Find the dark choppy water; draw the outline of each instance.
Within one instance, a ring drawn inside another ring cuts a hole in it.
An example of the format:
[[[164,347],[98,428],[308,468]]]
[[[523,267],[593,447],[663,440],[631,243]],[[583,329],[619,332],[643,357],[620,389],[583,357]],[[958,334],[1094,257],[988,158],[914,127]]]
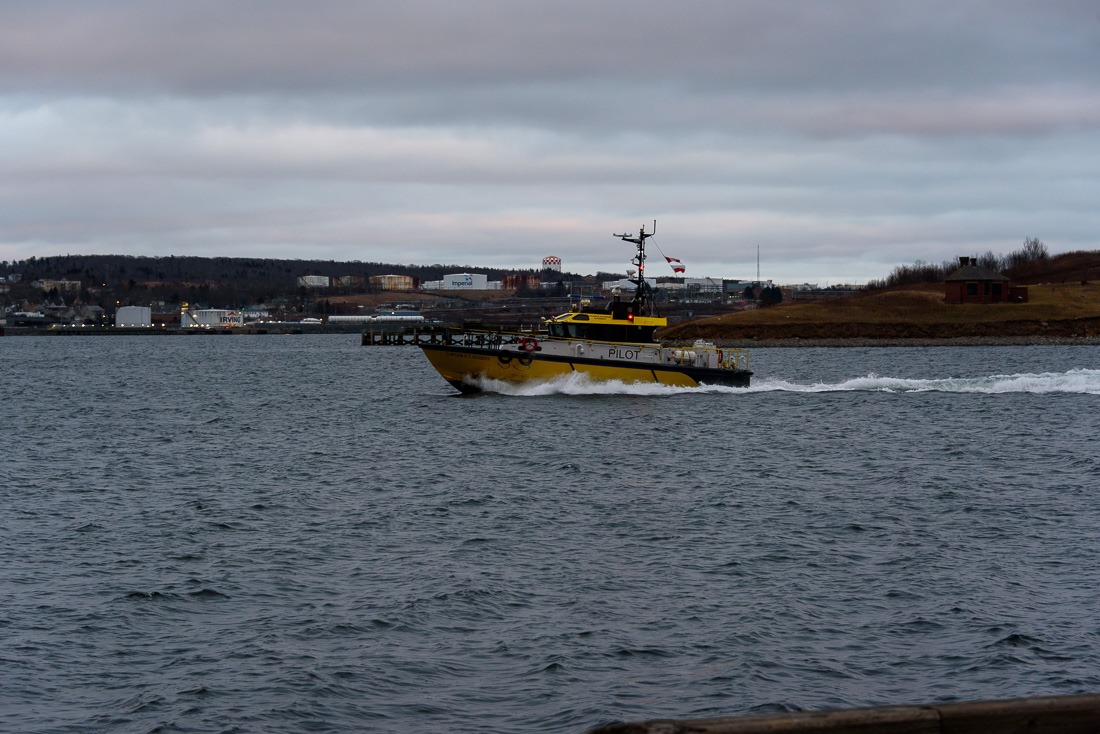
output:
[[[1100,347],[756,350],[752,390],[598,389],[572,384],[534,394],[456,398],[415,349],[359,347],[355,335],[336,336],[0,338],[0,428],[0,730],[33,732],[580,731],[610,721],[1094,691],[1100,688]]]

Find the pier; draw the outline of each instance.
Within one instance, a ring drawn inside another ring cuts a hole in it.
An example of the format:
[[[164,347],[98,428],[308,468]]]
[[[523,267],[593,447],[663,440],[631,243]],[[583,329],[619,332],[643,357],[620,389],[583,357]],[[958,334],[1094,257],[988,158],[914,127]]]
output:
[[[654,720],[645,722],[612,724],[589,730],[588,734],[823,734],[1025,734],[1093,734],[1100,731],[1100,694],[1077,695],[1000,700],[857,708],[818,712],[800,712],[690,720]]]
[[[361,346],[417,346],[421,344],[435,344],[485,347],[516,343],[526,335],[536,333],[533,327],[519,325],[508,327],[484,327],[479,324],[456,327],[448,325],[405,325],[395,328],[372,328],[362,333]]]

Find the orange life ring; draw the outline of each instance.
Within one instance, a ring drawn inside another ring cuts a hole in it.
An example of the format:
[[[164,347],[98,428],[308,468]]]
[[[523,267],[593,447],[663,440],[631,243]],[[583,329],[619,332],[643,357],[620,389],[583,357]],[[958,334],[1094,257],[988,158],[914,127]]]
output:
[[[529,353],[537,350],[537,340],[527,338],[523,338],[520,342],[520,346],[522,350]]]

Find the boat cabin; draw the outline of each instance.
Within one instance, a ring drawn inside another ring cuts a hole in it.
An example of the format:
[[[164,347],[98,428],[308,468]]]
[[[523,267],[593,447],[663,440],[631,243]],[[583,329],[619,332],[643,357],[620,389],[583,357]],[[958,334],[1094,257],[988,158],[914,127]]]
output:
[[[637,269],[637,278],[630,279],[638,287],[631,301],[625,303],[618,296],[602,311],[591,310],[588,299],[582,299],[577,306],[571,305],[571,311],[547,320],[546,325],[550,337],[606,342],[638,344],[653,344],[656,329],[667,325],[667,319],[659,316],[644,316],[649,301],[648,286],[644,277],[645,241],[654,232],[646,232],[643,225],[637,237],[619,233],[614,236],[637,245],[637,253],[632,263]],[[627,271],[632,275],[636,271]]]
[[[616,308],[609,313],[570,312],[554,317],[547,322],[548,333],[552,337],[556,337],[608,342],[633,343],[653,343],[655,330],[667,324],[667,318],[636,316],[627,308],[630,304],[621,304],[623,308],[620,314]]]

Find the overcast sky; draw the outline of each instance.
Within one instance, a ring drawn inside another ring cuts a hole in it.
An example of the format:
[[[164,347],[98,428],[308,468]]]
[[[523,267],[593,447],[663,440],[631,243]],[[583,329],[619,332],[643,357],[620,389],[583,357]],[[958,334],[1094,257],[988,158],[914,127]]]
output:
[[[860,282],[885,276],[895,265],[1018,249],[1026,237],[1042,238],[1052,253],[1100,247],[1100,3],[1095,0],[677,0],[397,0],[96,0],[0,0],[0,261],[69,253],[307,258],[527,268],[554,254],[573,272],[624,271],[633,247],[610,236],[657,222],[656,246],[686,263],[688,276],[755,277],[758,247],[761,276],[783,282]],[[672,275],[655,248],[649,275]]]

